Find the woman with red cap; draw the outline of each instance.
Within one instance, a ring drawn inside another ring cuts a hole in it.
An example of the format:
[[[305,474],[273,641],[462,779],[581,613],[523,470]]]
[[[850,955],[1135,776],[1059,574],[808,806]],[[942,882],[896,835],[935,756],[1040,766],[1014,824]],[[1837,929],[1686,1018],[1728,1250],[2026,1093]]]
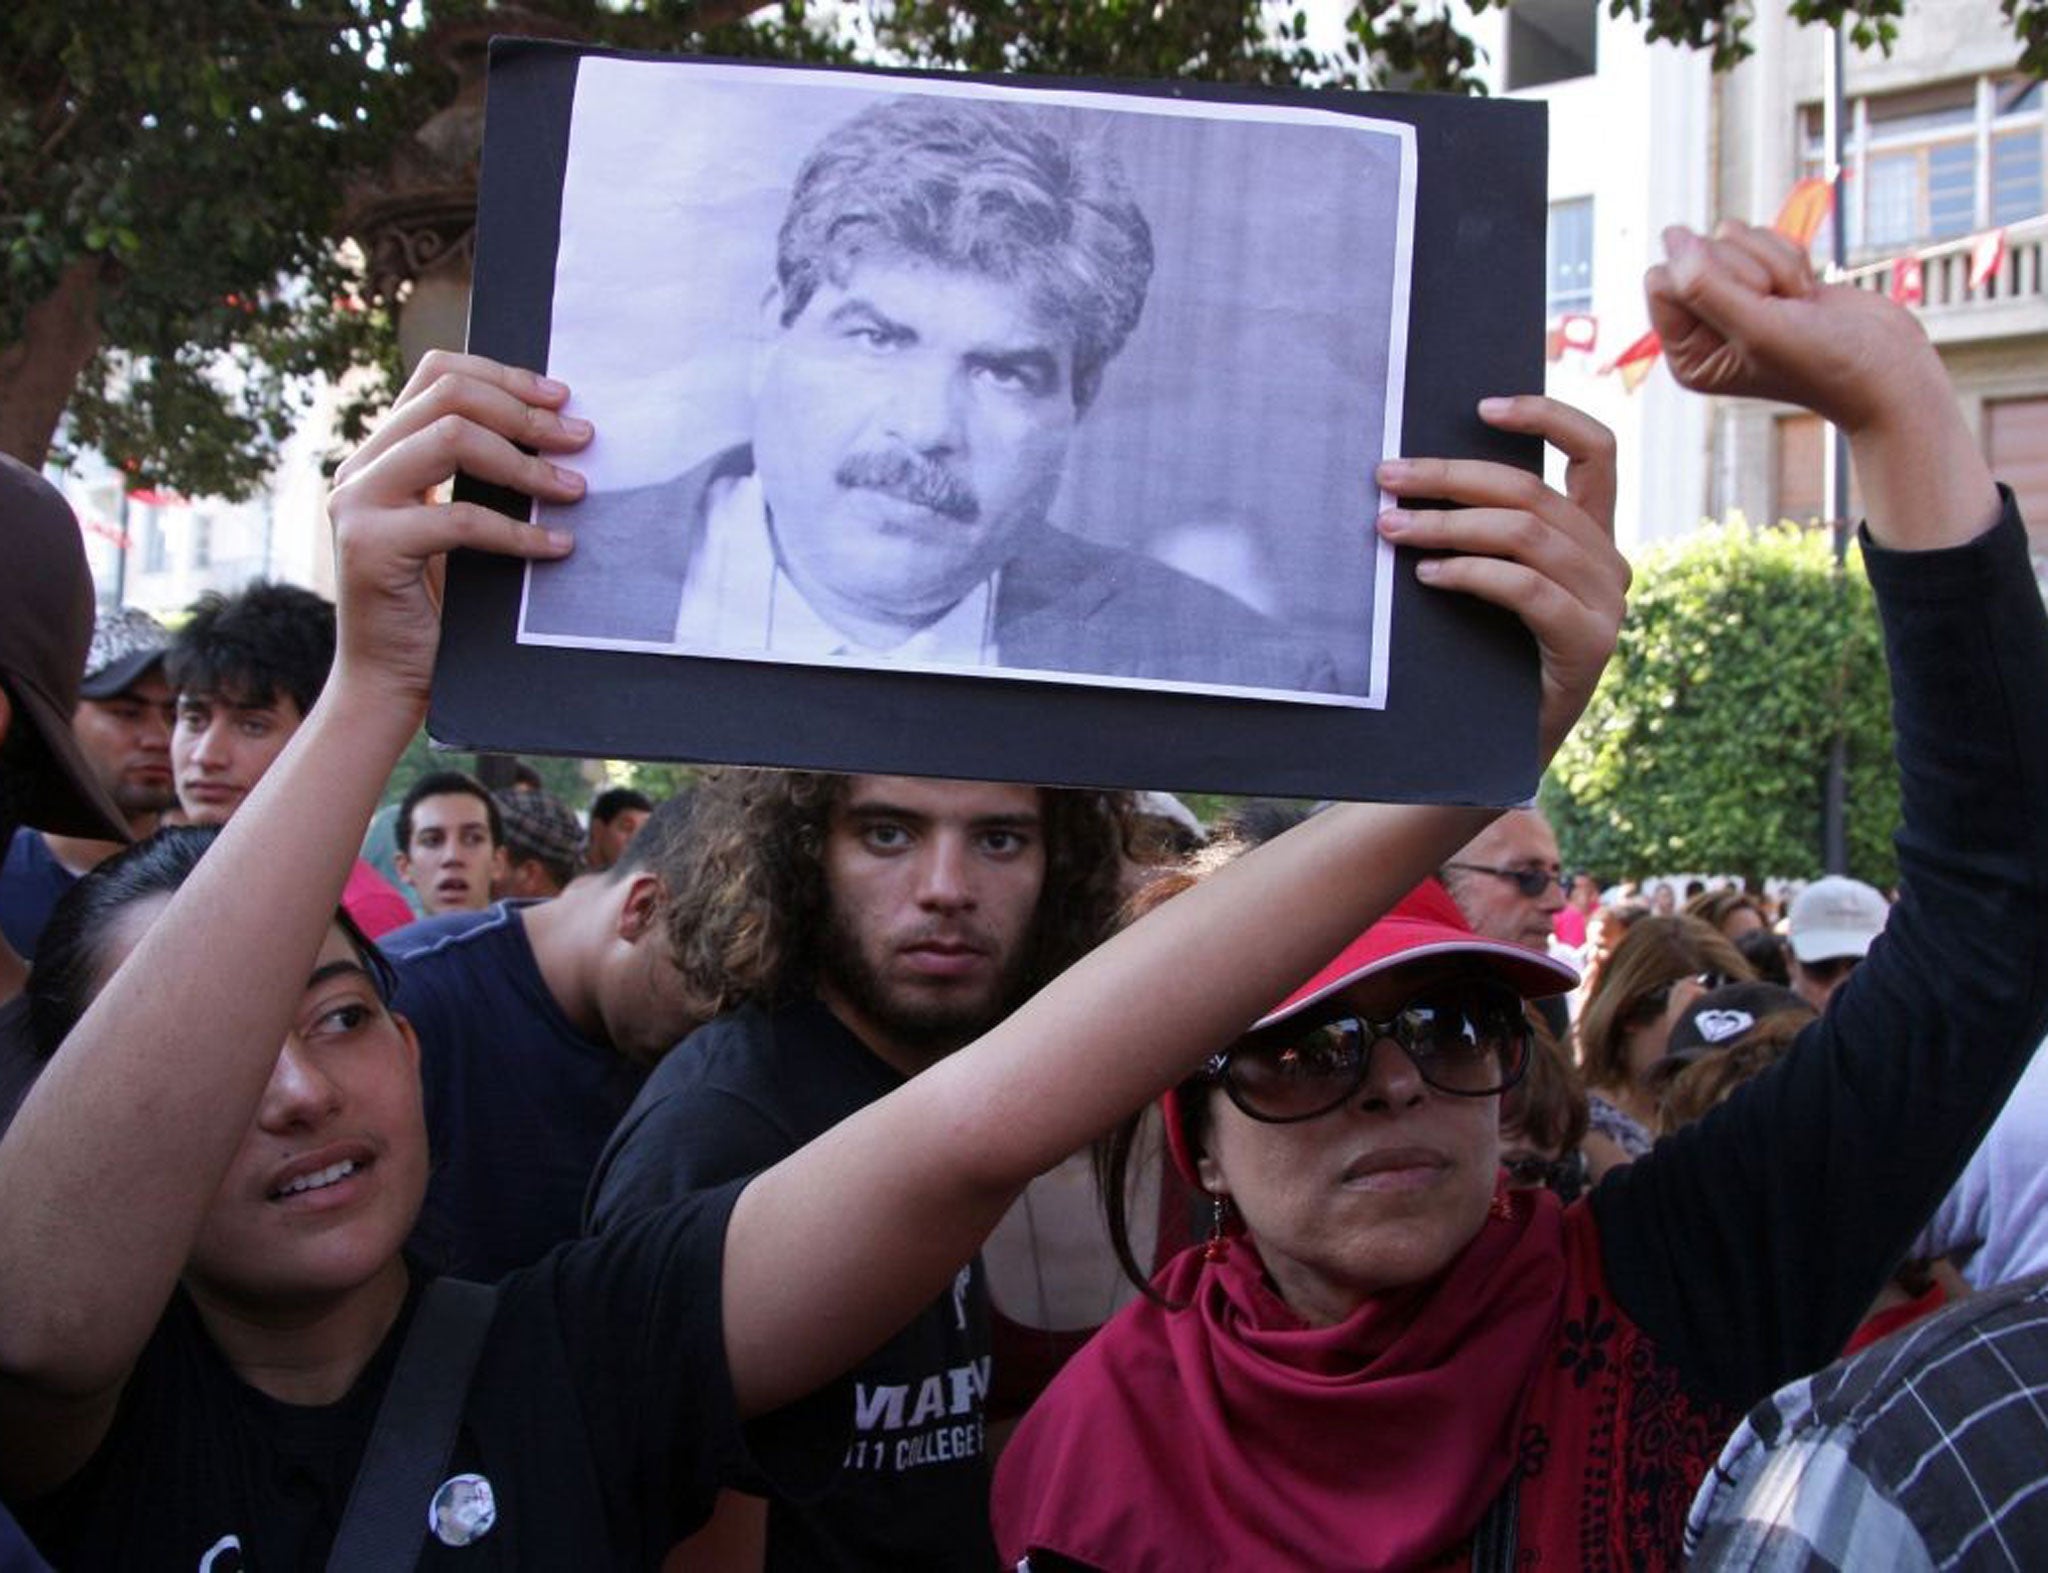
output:
[[[2024,1065],[2048,1016],[2048,745],[2037,724],[2048,694],[2048,647],[2015,509],[1999,501],[1924,335],[1909,314],[1879,296],[1814,282],[1803,252],[1767,232],[1726,229],[1711,242],[1674,230],[1669,264],[1650,275],[1651,312],[1675,371],[1690,386],[1809,404],[1848,431],[1869,511],[1864,557],[1886,628],[1903,785],[1902,897],[1868,959],[1781,1064],[1567,1208],[1546,1191],[1508,1191],[1499,1173],[1499,1096],[1526,1064],[1521,999],[1568,986],[1563,969],[1472,935],[1440,889],[1425,883],[1164,1100],[1182,1171],[1213,1209],[1213,1240],[1178,1257],[1066,1367],[1022,1424],[1000,1460],[993,1501],[997,1545],[1009,1567],[1133,1570],[1356,1567],[1641,1568],[1676,1564],[1688,1500],[1745,1408],[1835,1355]]]

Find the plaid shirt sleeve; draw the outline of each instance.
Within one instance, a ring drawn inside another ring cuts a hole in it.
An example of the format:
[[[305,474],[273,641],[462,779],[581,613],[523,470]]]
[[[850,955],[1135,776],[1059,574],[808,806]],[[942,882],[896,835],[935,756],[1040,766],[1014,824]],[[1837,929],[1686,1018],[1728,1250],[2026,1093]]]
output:
[[[1813,1376],[1789,1385],[1754,1410],[1732,1437],[1694,1502],[1685,1532],[1687,1557],[1694,1567],[1832,1573],[1874,1568],[1894,1570],[2048,1567],[2048,1279],[2034,1278],[1968,1300]]]

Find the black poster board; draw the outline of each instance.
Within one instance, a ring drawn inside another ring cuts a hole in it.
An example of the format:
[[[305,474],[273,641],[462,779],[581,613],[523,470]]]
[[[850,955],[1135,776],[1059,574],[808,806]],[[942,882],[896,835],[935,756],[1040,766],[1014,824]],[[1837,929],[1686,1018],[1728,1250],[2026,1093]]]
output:
[[[520,642],[529,614],[523,565],[461,553],[453,562],[429,730],[439,742],[493,750],[1315,797],[1502,803],[1526,799],[1535,789],[1536,671],[1532,643],[1513,619],[1460,597],[1422,589],[1403,550],[1388,575],[1374,703],[1203,690],[1197,685],[999,676]],[[1333,112],[1411,129],[1413,179],[1396,450],[1400,454],[1486,457],[1536,469],[1538,444],[1487,429],[1473,411],[1482,396],[1541,388],[1545,127],[1542,105],[1404,95],[1272,93],[1210,87],[1001,79],[1004,94],[1222,114],[1208,105]],[[521,40],[494,44],[469,345],[474,353],[551,370],[551,353],[579,68],[584,61],[642,61],[646,58]],[[914,93],[932,82],[948,93],[978,79],[751,65],[721,69]],[[527,500],[462,482],[462,494],[525,517]],[[1299,277],[1274,280],[1275,298],[1316,286]],[[1274,392],[1270,383],[1246,392],[1246,406]],[[1371,538],[1370,507],[1355,525]],[[575,529],[574,507],[556,516]]]

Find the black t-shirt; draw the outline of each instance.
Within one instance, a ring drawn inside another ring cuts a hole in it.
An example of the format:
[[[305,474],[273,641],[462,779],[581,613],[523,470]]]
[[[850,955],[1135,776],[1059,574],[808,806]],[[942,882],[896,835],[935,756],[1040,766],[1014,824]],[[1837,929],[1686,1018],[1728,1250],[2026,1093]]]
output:
[[[875,1569],[990,1569],[996,1561],[987,1515],[988,1482],[983,1411],[990,1370],[988,1316],[979,1261],[964,1268],[951,1289],[853,1374],[852,1439],[839,1480],[817,1501],[802,1504],[771,1491],[767,1565],[774,1570]],[[901,1084],[902,1079],[815,1000],[774,1011],[744,1007],[698,1030],[658,1065],[600,1159],[592,1188],[591,1227],[606,1231],[678,1195],[765,1169]]]
[[[595,1159],[646,1075],[610,1045],[584,1037],[565,1016],[538,968],[519,908],[501,904],[484,913],[430,920],[398,931],[381,941],[399,975],[394,1004],[420,1035],[422,1080],[433,1170],[411,1247],[440,1270],[487,1283],[538,1260],[550,1247],[577,1237],[583,1197]]]
[[[647,1569],[707,1516],[715,1490],[742,1471],[765,1471],[789,1490],[812,1490],[835,1466],[844,1444],[830,1424],[845,1406],[843,1386],[748,1430],[752,1460],[739,1434],[723,1347],[719,1277],[725,1229],[738,1184],[638,1217],[600,1240],[567,1245],[503,1283],[444,1479],[473,1474],[488,1481],[497,1516],[489,1531],[459,1550],[428,1535],[430,1500],[419,1503],[423,1569]],[[81,1472],[55,1494],[18,1509],[25,1529],[58,1568],[268,1573],[322,1567],[422,1285],[417,1277],[403,1315],[349,1393],[331,1406],[284,1405],[242,1382],[223,1359],[182,1290],[174,1299],[128,1382],[110,1435]]]

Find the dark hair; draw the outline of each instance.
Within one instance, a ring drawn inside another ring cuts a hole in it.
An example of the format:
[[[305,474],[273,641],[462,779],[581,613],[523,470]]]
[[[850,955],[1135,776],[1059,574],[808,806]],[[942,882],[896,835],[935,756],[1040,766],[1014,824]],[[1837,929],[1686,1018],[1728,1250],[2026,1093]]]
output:
[[[479,780],[465,772],[453,770],[438,770],[419,777],[404,795],[395,824],[396,845],[409,855],[414,825],[414,814],[420,803],[430,797],[448,795],[469,795],[484,803],[492,845],[501,846],[506,842],[502,817],[497,801]]]
[[[1499,1119],[1503,1128],[1514,1127],[1535,1145],[1567,1153],[1578,1147],[1586,1133],[1589,1117],[1587,1097],[1577,1073],[1539,1010],[1528,1008],[1524,1010],[1531,1032],[1531,1052],[1526,1074],[1502,1095]]]
[[[591,824],[608,824],[622,813],[632,809],[652,814],[655,805],[648,795],[635,789],[626,787],[613,787],[600,792],[591,802],[588,813]]]
[[[105,933],[120,912],[137,901],[178,890],[217,836],[220,827],[168,827],[120,852],[85,875],[59,899],[40,937],[28,989],[28,1021],[33,1053],[47,1060],[68,1036],[109,978],[105,963]],[[390,963],[344,909],[337,907],[334,918],[387,1004],[396,983]]]
[[[1718,930],[1693,917],[1652,915],[1632,924],[1590,987],[1577,1023],[1580,1065],[1586,1082],[1594,1088],[1621,1088],[1631,1083],[1626,1036],[1640,1005],[1653,991],[1691,975],[1713,970],[1729,980],[1752,980],[1756,974],[1745,959]]]
[[[336,615],[333,605],[300,586],[256,580],[231,596],[210,590],[198,598],[165,652],[165,670],[172,686],[182,693],[217,695],[235,702],[258,705],[289,696],[303,716],[314,707],[333,663],[336,646]]]
[[[510,771],[513,790],[539,791],[544,789],[545,784],[537,769],[524,761],[515,758],[511,764]]]
[[[1785,987],[1790,986],[1786,946],[1782,938],[1770,928],[1751,930],[1734,941],[1736,948],[1755,970],[1759,979]]]
[[[828,134],[800,169],[779,235],[777,267],[784,327],[796,321],[823,281],[843,284],[866,256],[904,255],[1019,285],[1041,316],[1069,332],[1074,347],[1073,400],[1084,409],[1098,392],[1103,370],[1138,324],[1154,262],[1150,228],[1130,193],[1120,165],[1108,147],[1081,147],[1068,112],[974,100],[919,96],[888,100],[865,110]]]
[[[1216,821],[1213,832],[1216,839],[1240,842],[1249,847],[1263,844],[1311,817],[1312,807],[1303,803],[1271,798],[1251,798],[1226,811]]]
[[[604,875],[612,881],[642,869],[658,875],[672,893],[683,885],[695,854],[694,827],[694,792],[685,792],[664,800],[652,812]]]
[[[774,1006],[802,996],[816,986],[828,894],[821,859],[832,812],[846,792],[849,776],[723,768],[707,774],[691,796],[690,854],[672,879],[668,922],[688,1000],[704,1020],[751,1001]],[[1024,985],[1035,991],[1106,935],[1117,907],[1120,859],[1128,834],[1129,793],[1040,788],[1046,872],[1027,944]]]

